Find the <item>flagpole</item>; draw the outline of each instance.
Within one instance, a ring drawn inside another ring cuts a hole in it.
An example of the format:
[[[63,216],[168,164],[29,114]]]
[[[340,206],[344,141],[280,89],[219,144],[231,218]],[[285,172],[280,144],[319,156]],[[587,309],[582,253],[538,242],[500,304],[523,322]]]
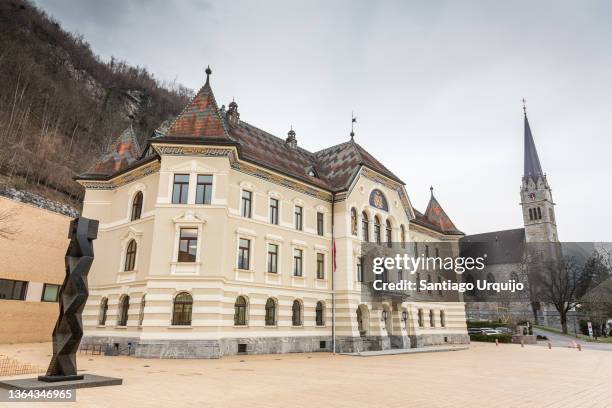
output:
[[[334,215],[334,211],[335,193],[332,193],[331,217],[332,231],[332,274],[331,278],[332,288],[332,350],[333,354],[336,354],[336,320],[335,306],[336,308],[335,299],[335,284],[336,262],[336,253],[335,234]]]

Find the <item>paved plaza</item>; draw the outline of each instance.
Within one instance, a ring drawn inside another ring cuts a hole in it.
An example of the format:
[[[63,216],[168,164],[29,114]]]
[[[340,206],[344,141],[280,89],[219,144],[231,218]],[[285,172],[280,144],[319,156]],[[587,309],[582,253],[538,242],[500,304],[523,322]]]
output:
[[[332,355],[328,353],[225,357],[219,360],[165,360],[79,355],[79,368],[85,373],[124,378],[124,385],[101,388],[77,390],[77,403],[56,404],[52,406],[91,407],[267,407],[465,407],[611,407],[612,400],[612,353],[603,351],[529,346],[473,343],[468,350],[413,354],[385,355],[365,358],[356,356]],[[35,366],[46,367],[51,351],[51,343],[0,345],[0,353]],[[23,378],[33,374],[17,376]]]

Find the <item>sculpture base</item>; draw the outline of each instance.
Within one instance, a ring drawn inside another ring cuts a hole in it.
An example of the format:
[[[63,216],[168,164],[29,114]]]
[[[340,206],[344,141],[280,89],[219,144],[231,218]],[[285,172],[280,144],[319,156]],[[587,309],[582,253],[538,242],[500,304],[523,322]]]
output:
[[[40,381],[47,382],[54,382],[69,381],[82,380],[84,379],[84,375],[69,375],[61,376],[46,375],[42,376],[38,376],[38,380]]]
[[[41,378],[32,378],[8,380],[0,381],[0,389],[27,390],[61,390],[85,388],[118,385],[122,385],[122,378],[117,378],[100,376],[87,374],[78,377],[83,377],[82,379],[53,381],[53,382],[39,380]]]

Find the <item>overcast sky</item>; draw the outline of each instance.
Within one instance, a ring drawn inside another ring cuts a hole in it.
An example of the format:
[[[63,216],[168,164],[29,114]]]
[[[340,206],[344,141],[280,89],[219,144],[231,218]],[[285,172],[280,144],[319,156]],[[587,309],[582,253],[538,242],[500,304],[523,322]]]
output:
[[[468,234],[522,227],[519,192],[523,162],[523,125],[521,99],[526,97],[528,114],[541,162],[553,190],[560,239],[566,241],[612,241],[612,23],[612,2],[600,1],[494,1],[379,2],[371,1],[274,1],[59,0],[35,0],[37,4],[55,18],[69,31],[80,33],[105,60],[112,56],[149,69],[160,80],[177,81],[196,90],[204,83],[206,64],[212,67],[212,86],[220,106],[236,98],[242,119],[283,138],[293,124],[300,146],[315,151],[349,139],[351,111],[357,115],[356,140],[403,180],[414,207],[424,212],[432,184],[436,196],[457,226]]]

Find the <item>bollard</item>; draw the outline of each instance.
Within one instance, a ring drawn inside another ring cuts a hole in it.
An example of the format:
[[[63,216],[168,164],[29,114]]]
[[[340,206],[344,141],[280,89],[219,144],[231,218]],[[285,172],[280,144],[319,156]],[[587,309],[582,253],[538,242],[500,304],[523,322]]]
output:
[[[551,349],[552,349],[552,345],[551,342],[548,342],[548,348]]]
[[[582,350],[581,344],[579,344],[577,345],[578,351],[580,351]]]
[[[499,341],[496,337],[495,342],[496,346],[500,345],[499,344]]]

